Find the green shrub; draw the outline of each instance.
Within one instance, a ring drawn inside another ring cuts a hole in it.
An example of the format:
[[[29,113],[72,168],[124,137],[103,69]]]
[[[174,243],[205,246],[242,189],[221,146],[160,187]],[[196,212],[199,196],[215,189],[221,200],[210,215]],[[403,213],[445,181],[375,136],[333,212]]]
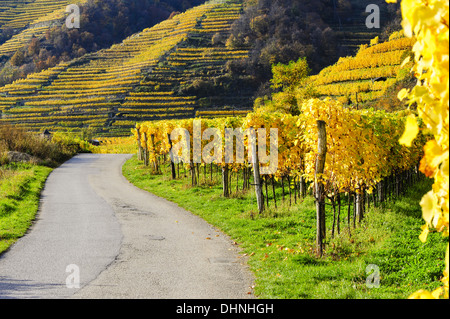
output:
[[[35,134],[27,132],[20,128],[12,126],[0,126],[0,163],[6,164],[5,154],[11,151],[23,153],[39,159],[41,164],[48,166],[53,167],[69,159],[78,153],[91,151],[91,146],[88,142],[67,136],[57,134],[50,140],[47,139]]]

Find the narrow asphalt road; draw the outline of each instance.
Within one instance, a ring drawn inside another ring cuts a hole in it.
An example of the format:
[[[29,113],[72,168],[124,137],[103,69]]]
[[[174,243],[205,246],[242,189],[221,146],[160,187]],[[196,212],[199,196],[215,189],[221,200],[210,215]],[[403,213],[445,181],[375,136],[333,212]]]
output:
[[[228,237],[204,221],[172,203],[134,187],[122,175],[121,166],[130,155],[104,155],[82,154],[75,157],[51,173],[42,194],[40,211],[35,222],[29,232],[0,257],[0,298],[107,298],[224,299],[236,299],[253,298],[250,294],[253,278],[237,248]]]

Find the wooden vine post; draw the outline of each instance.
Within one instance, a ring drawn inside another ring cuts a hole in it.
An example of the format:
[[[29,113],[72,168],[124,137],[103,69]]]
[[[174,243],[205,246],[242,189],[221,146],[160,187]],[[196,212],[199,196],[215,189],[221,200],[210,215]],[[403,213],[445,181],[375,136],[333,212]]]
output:
[[[260,173],[260,165],[258,155],[258,148],[256,138],[256,136],[252,137],[251,136],[252,142],[254,141],[252,148],[252,162],[254,178],[255,190],[259,214],[262,214],[264,210],[264,202],[262,184]]]
[[[144,150],[144,165],[147,166],[149,165],[149,155],[148,142],[148,138],[146,133],[144,133],[144,141],[145,145]]]
[[[222,168],[222,180],[223,192],[223,196],[227,198],[230,194],[229,183],[229,169],[227,165],[225,164]]]
[[[325,121],[317,121],[318,133],[318,155],[316,160],[315,171],[315,190],[316,212],[317,221],[316,228],[316,238],[317,254],[321,257],[323,254],[323,250],[324,242],[326,234],[325,221],[325,191],[321,176],[324,172],[326,157],[327,148],[326,125]]]
[[[364,189],[365,188],[361,187],[357,190],[355,200],[355,216],[358,221],[358,223],[361,223],[362,220],[364,215]]]
[[[136,129],[137,135],[138,151],[138,158],[139,160],[143,160],[143,150],[141,140],[141,133],[139,128]]]
[[[156,153],[155,138],[154,134],[151,134],[151,139],[153,158],[153,163],[155,172],[157,173],[161,170],[159,170],[159,166],[157,160]]]
[[[171,167],[172,179],[175,180],[176,178],[176,171],[175,167],[174,160],[172,152],[172,143],[171,139],[170,134],[167,134],[168,140],[170,147],[170,153]]]

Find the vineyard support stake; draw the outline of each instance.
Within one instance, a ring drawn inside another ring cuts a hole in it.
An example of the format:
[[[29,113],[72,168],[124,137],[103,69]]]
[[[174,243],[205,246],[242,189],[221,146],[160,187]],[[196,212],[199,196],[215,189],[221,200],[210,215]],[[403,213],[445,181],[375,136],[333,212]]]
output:
[[[252,161],[254,177],[255,190],[256,194],[258,209],[259,214],[262,214],[264,210],[264,200],[263,196],[262,183],[260,175],[260,169],[258,151],[258,145],[255,141],[252,145],[251,150],[252,148]],[[257,140],[255,135],[254,135],[249,138]]]
[[[315,171],[315,188],[316,210],[317,223],[316,224],[316,240],[317,252],[319,256],[323,256],[323,249],[326,231],[325,226],[325,191],[321,176],[324,172],[327,148],[326,123],[321,120],[317,121],[318,135],[318,154],[316,162]]]
[[[172,151],[173,147],[170,134],[167,134],[168,140],[170,147],[171,167],[172,179],[175,180],[176,178],[175,161],[174,163],[173,153]]]

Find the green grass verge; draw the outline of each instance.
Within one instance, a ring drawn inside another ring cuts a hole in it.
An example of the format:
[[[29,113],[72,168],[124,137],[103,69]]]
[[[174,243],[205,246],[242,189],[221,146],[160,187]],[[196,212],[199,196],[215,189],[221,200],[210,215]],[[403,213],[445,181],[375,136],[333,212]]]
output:
[[[0,179],[0,254],[9,248],[15,242],[26,233],[31,224],[34,219],[39,207],[40,194],[46,180],[52,169],[47,167],[31,165],[32,164],[10,164],[1,168],[3,172],[3,178]]]
[[[327,244],[324,258],[317,259],[313,253],[315,234],[315,213],[314,200],[308,196],[303,202],[291,207],[287,204],[278,203],[278,209],[269,209],[262,217],[256,214],[256,202],[253,192],[241,193],[225,200],[221,195],[222,191],[220,183],[206,183],[202,186],[194,187],[189,186],[189,179],[171,181],[166,170],[163,175],[153,175],[134,157],[123,165],[124,176],[134,185],[171,201],[201,217],[233,238],[249,257],[248,263],[256,278],[255,295],[262,298],[303,299],[376,298],[383,299],[406,298],[413,292],[419,289],[432,289],[440,285],[439,281],[444,265],[444,257],[447,240],[437,233],[431,233],[426,243],[419,242],[420,227],[423,223],[419,203],[420,199],[431,187],[430,181],[426,180],[414,185],[403,198],[393,203],[388,203],[384,209],[372,208],[361,225],[349,230],[346,223],[342,221],[340,234],[331,239],[332,215],[327,207]],[[368,288],[366,284],[367,276],[366,267],[371,264],[378,265],[380,272],[380,288]]]

